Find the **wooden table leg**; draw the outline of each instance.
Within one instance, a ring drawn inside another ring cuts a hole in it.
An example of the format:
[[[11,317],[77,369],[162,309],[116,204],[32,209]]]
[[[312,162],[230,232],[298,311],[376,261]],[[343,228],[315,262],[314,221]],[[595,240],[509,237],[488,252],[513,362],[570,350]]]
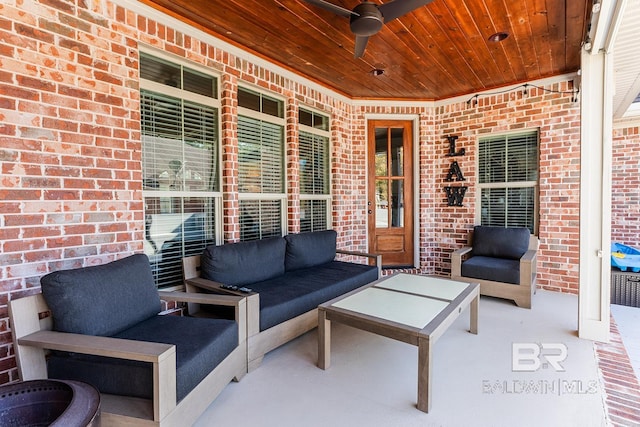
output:
[[[432,361],[431,357],[432,347],[432,343],[429,337],[420,337],[418,341],[418,385],[417,408],[421,411],[428,413],[431,405],[431,381]]]
[[[324,370],[330,368],[330,353],[331,331],[331,322],[326,317],[326,312],[320,308],[318,311],[318,367]]]
[[[470,305],[470,332],[474,334],[478,334],[478,326],[479,306],[479,302],[480,298],[478,293],[472,301]]]

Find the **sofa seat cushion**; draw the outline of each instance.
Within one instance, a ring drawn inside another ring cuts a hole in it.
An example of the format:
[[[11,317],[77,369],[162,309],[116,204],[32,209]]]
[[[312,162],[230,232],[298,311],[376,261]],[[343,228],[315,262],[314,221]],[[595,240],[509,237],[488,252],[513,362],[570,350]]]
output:
[[[514,284],[519,284],[520,276],[520,264],[518,260],[480,256],[473,256],[461,264],[461,276]]]
[[[324,264],[333,261],[336,255],[336,248],[337,234],[335,230],[325,230],[321,231],[294,234],[290,234],[284,237],[287,243],[286,249],[285,266],[286,271],[294,270],[311,267]]]
[[[51,311],[53,320],[53,329],[57,331],[102,336],[110,336],[158,314],[162,308],[147,255],[136,254],[105,264],[50,273],[41,278],[42,293]]]
[[[481,256],[498,258],[519,259],[525,254],[529,246],[530,232],[527,228],[521,227],[513,227],[509,228],[492,226],[475,226],[473,236],[473,254],[477,256]]]
[[[238,325],[232,320],[195,318],[166,315],[158,315],[115,335],[113,337],[176,345],[176,391],[178,401],[183,398],[223,360],[238,346]],[[48,370],[50,378],[78,380],[91,384],[104,393],[130,396],[153,399],[153,373],[151,363],[133,361],[74,353],[55,352],[48,360]]]
[[[210,280],[230,285],[242,286],[269,279],[282,275],[285,270],[285,259],[286,241],[280,237],[226,244],[217,246],[213,245],[207,246],[201,256],[201,277]]]
[[[316,308],[318,305],[352,290],[376,280],[378,276],[377,267],[338,261],[332,261],[318,266],[289,271],[282,276],[270,280],[257,283],[251,285],[252,290],[260,294],[260,332]]]

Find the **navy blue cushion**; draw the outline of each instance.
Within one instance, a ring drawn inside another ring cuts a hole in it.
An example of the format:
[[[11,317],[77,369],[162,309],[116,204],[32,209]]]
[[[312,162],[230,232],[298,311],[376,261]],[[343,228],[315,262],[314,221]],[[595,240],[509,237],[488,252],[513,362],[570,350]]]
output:
[[[513,284],[519,284],[520,278],[520,262],[517,260],[479,256],[473,256],[461,264],[461,276]]]
[[[201,277],[207,279],[230,285],[245,285],[279,276],[283,274],[285,270],[284,266],[286,242],[283,238],[278,237],[252,241],[236,243],[230,243],[218,246],[212,245],[206,247],[201,257]]]
[[[57,331],[91,335],[108,336],[115,334],[157,314],[162,308],[147,256],[143,254],[138,254],[101,265],[54,272],[41,277],[42,293],[51,311],[53,320],[53,329]]]
[[[315,308],[319,305],[352,290],[378,279],[378,267],[338,261],[332,261],[319,266],[286,272],[283,276],[266,281],[253,284],[250,288],[260,294],[260,330],[263,331]]]
[[[324,230],[322,231],[294,234],[290,234],[284,237],[287,243],[286,250],[285,267],[287,271],[311,267],[327,263],[334,260],[336,253],[336,247],[337,233],[333,230]]]
[[[176,345],[176,391],[178,401],[183,398],[223,360],[238,346],[238,333],[237,324],[232,320],[195,318],[158,315],[146,320],[135,326],[119,333],[114,337]],[[71,353],[55,352],[48,360],[49,378],[78,380],[91,384],[104,393],[137,397],[149,399],[153,398],[153,371],[150,363]]]
[[[473,246],[473,256],[481,256],[512,259],[520,259],[526,252],[529,246],[530,232],[527,228],[521,227],[513,227],[509,228],[486,226],[475,226],[474,229],[472,246]]]

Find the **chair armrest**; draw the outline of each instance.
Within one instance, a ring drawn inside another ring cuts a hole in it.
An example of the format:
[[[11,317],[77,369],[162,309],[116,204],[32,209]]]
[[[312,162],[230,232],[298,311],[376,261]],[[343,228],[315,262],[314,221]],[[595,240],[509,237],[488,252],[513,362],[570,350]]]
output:
[[[336,253],[341,254],[351,255],[358,256],[373,258],[376,258],[381,256],[381,255],[373,253],[368,253],[356,251],[352,251],[346,250],[336,249]]]
[[[466,246],[459,249],[453,251],[451,255],[451,277],[453,278],[457,277],[461,277],[461,269],[462,257],[472,251],[472,247]]]
[[[520,259],[520,284],[529,287],[535,287],[535,282],[537,274],[537,250],[529,249]]]
[[[236,291],[221,288],[222,284],[214,281],[197,277],[185,281],[186,292],[158,292],[163,300],[167,294],[167,298],[179,298],[174,301],[188,302],[190,311],[200,304],[231,306],[235,307],[234,318],[238,325],[239,333],[238,339],[241,344],[247,340],[247,324],[251,324],[253,318],[259,318],[259,296],[256,292],[243,293]],[[197,292],[197,288],[208,290],[215,293],[201,293]]]
[[[176,407],[176,354],[174,345],[139,341],[108,337],[84,335],[51,331],[40,331],[24,336],[17,341],[20,345],[85,354],[94,355],[153,363],[154,419],[157,421],[163,418]]]
[[[523,262],[533,262],[537,257],[537,250],[533,250],[529,249],[521,258],[520,261]]]
[[[336,249],[336,253],[339,254],[357,256],[369,258],[375,260],[375,264],[378,270],[378,277],[381,277],[382,267],[382,255],[373,253],[367,253],[355,251],[352,251]]]
[[[472,251],[473,248],[469,246],[465,246],[452,252],[452,255],[457,255],[462,256],[467,254]]]
[[[213,305],[232,306],[237,306],[244,297],[233,295],[207,294],[199,293],[194,293],[171,291],[158,291],[160,298],[166,301],[194,303]],[[192,279],[188,281],[194,280]]]
[[[206,279],[199,277],[195,277],[193,278],[185,280],[185,284],[205,289],[214,291],[218,291],[222,288],[219,288],[224,284],[212,280]]]
[[[239,297],[244,297],[255,294],[255,292],[249,292],[245,293],[228,289],[223,288],[223,283],[199,277],[185,280],[185,287],[188,294],[192,293],[194,287],[203,289],[211,291],[217,294],[227,295],[231,295]]]
[[[146,362],[158,362],[175,353],[175,346],[168,344],[147,342],[116,338],[50,331],[39,331],[18,339],[19,345],[26,345],[46,349],[109,357]]]

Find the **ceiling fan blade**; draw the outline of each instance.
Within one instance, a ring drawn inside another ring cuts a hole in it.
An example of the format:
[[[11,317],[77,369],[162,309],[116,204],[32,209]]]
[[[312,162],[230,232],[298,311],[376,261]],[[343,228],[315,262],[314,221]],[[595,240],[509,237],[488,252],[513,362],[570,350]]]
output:
[[[355,51],[354,56],[355,58],[359,58],[363,56],[369,37],[367,36],[356,36],[355,43]]]
[[[360,16],[356,13],[337,5],[331,3],[324,0],[303,0],[306,2],[312,4],[341,16],[347,17],[348,18],[352,16]]]
[[[408,13],[420,7],[432,2],[434,0],[393,0],[389,2],[384,4],[383,4],[378,7],[384,18],[384,22],[387,23],[390,21]]]

